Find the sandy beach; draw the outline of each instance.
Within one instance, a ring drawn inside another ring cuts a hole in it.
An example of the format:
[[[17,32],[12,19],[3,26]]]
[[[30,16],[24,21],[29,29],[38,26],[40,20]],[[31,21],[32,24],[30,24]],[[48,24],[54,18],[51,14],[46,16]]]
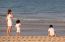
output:
[[[0,36],[0,42],[65,42],[65,37],[62,36],[58,37],[54,37],[42,36]]]

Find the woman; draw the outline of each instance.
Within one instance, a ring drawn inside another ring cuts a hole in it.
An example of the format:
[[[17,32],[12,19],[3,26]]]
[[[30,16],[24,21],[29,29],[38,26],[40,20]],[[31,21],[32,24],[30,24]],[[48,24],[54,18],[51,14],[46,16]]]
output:
[[[8,9],[8,13],[6,17],[7,27],[7,35],[11,35],[10,34],[12,27],[12,21],[13,17],[12,10],[10,9]]]

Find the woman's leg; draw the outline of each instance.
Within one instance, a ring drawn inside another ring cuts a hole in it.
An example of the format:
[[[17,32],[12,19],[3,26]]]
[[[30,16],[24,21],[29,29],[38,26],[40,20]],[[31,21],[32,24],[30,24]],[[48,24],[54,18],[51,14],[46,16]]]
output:
[[[17,32],[16,36],[20,36],[20,34],[21,33]]]
[[[7,36],[9,32],[8,31],[8,26],[7,29]]]
[[[7,33],[9,35],[10,35],[12,26],[8,26]]]
[[[11,33],[12,26],[9,26],[9,33]]]
[[[9,35],[9,29],[10,27],[8,25],[7,30],[7,35]]]
[[[16,35],[17,37],[18,35],[18,31]]]
[[[9,35],[11,35],[11,32],[12,26],[9,26]]]

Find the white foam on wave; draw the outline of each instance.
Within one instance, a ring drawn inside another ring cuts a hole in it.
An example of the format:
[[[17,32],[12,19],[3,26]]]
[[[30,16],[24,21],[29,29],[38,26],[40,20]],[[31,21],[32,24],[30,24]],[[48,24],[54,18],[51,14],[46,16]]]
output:
[[[39,19],[22,19],[25,20],[41,20]]]
[[[14,17],[13,19],[15,20],[20,19],[21,20],[32,21],[37,21],[41,20],[52,21],[65,21],[65,19],[44,19],[32,18],[18,18]]]
[[[15,17],[12,19],[17,20],[17,19],[24,20],[39,20],[41,19],[37,19],[25,18],[15,18]]]

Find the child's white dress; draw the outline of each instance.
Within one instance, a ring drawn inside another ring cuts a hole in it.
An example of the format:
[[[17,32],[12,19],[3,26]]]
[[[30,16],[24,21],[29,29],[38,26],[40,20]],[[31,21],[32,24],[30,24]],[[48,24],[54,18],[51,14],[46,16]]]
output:
[[[7,17],[7,24],[8,26],[12,26],[12,17],[13,17],[10,13]]]
[[[49,28],[48,31],[49,31],[51,36],[55,35],[54,30],[54,28]]]
[[[20,28],[21,24],[19,23],[15,25],[15,26],[17,30],[17,31],[15,32],[20,33]]]

